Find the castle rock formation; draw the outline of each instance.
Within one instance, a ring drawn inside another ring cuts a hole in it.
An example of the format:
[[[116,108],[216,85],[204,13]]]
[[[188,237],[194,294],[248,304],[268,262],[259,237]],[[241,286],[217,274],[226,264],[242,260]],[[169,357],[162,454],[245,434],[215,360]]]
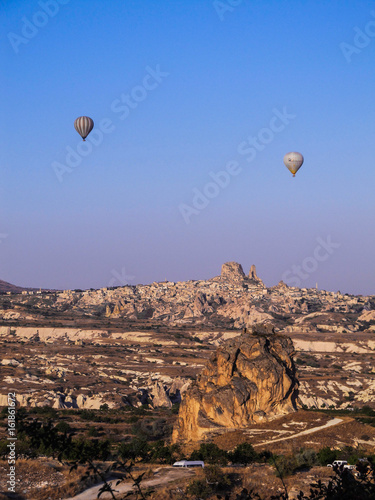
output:
[[[212,432],[246,428],[249,424],[278,417],[296,411],[296,402],[298,387],[293,360],[294,348],[291,339],[285,336],[274,334],[271,325],[257,325],[237,338],[225,341],[212,356],[201,373],[185,394],[181,404],[178,420],[173,432],[173,441],[198,441],[203,439],[206,434]]]

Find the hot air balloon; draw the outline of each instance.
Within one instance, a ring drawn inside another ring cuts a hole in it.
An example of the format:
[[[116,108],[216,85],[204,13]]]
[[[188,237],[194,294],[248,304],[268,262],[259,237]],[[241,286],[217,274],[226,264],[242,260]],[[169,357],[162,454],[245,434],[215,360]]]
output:
[[[93,130],[94,124],[93,120],[89,117],[85,116],[82,116],[77,118],[74,122],[74,126],[76,130],[81,136],[84,142],[89,133]]]
[[[283,160],[285,165],[293,175],[294,178],[297,172],[301,167],[304,161],[304,159],[303,155],[297,152],[290,152],[285,155]]]

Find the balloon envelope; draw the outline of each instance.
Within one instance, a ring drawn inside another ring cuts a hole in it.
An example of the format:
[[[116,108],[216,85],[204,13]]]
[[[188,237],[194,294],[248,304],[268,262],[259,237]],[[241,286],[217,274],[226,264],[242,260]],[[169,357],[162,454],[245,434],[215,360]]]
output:
[[[82,116],[77,118],[74,122],[74,126],[76,130],[81,136],[84,141],[89,134],[92,130],[94,126],[94,124],[93,120],[89,117],[85,116]]]
[[[290,152],[285,155],[283,160],[285,165],[293,175],[294,178],[297,172],[301,167],[304,161],[304,159],[303,155],[297,152]]]

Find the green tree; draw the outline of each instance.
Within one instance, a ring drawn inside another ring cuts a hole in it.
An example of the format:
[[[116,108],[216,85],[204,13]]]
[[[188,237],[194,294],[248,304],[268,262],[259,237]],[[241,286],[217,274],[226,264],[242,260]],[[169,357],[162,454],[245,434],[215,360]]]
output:
[[[246,465],[256,461],[259,457],[257,453],[251,444],[245,442],[238,445],[233,451],[228,453],[228,457],[231,462],[235,464],[241,464]]]
[[[219,448],[216,444],[212,443],[201,443],[199,450],[194,450],[190,457],[190,460],[201,460],[208,463],[215,464],[223,465],[227,465],[228,461],[228,455],[226,451]]]
[[[72,432],[72,429],[68,423],[64,421],[60,421],[55,427],[56,430],[61,433],[68,433]]]
[[[150,447],[146,439],[140,438],[134,438],[131,442],[127,443],[122,443],[118,450],[119,456],[124,460],[130,460],[135,461],[140,460],[145,461],[149,461],[150,455]]]
[[[326,466],[327,464],[331,464],[336,460],[338,459],[339,455],[339,450],[335,450],[330,448],[331,447],[325,447],[320,450],[319,451],[317,455],[318,460],[321,465]]]
[[[164,441],[161,440],[156,442],[151,445],[150,450],[150,460],[153,462],[159,462],[165,464],[172,464],[177,459],[177,455],[180,454],[180,448],[178,444],[169,445],[165,445]]]

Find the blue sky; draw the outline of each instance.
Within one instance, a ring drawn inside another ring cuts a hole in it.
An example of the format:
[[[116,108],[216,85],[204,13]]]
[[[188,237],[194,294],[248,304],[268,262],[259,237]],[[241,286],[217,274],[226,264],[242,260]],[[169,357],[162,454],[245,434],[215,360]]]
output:
[[[157,0],[132,1],[66,0],[1,2],[1,36],[0,53],[3,64],[0,151],[0,279],[28,287],[83,288],[158,281],[208,278],[219,274],[222,262],[233,260],[241,262],[246,273],[253,262],[266,285],[276,285],[280,279],[334,291],[375,294],[374,236],[374,159],[375,1],[271,0],[253,1]],[[82,114],[94,118],[96,135],[83,144],[73,126],[74,119]],[[301,151],[306,162],[294,180],[283,164],[283,155],[290,151]],[[319,262],[314,256],[321,240],[335,243]],[[235,173],[222,174],[222,187],[212,177],[227,169],[228,164],[236,165]],[[68,150],[75,152],[76,166],[67,163]],[[197,192],[212,196],[197,202]]]

